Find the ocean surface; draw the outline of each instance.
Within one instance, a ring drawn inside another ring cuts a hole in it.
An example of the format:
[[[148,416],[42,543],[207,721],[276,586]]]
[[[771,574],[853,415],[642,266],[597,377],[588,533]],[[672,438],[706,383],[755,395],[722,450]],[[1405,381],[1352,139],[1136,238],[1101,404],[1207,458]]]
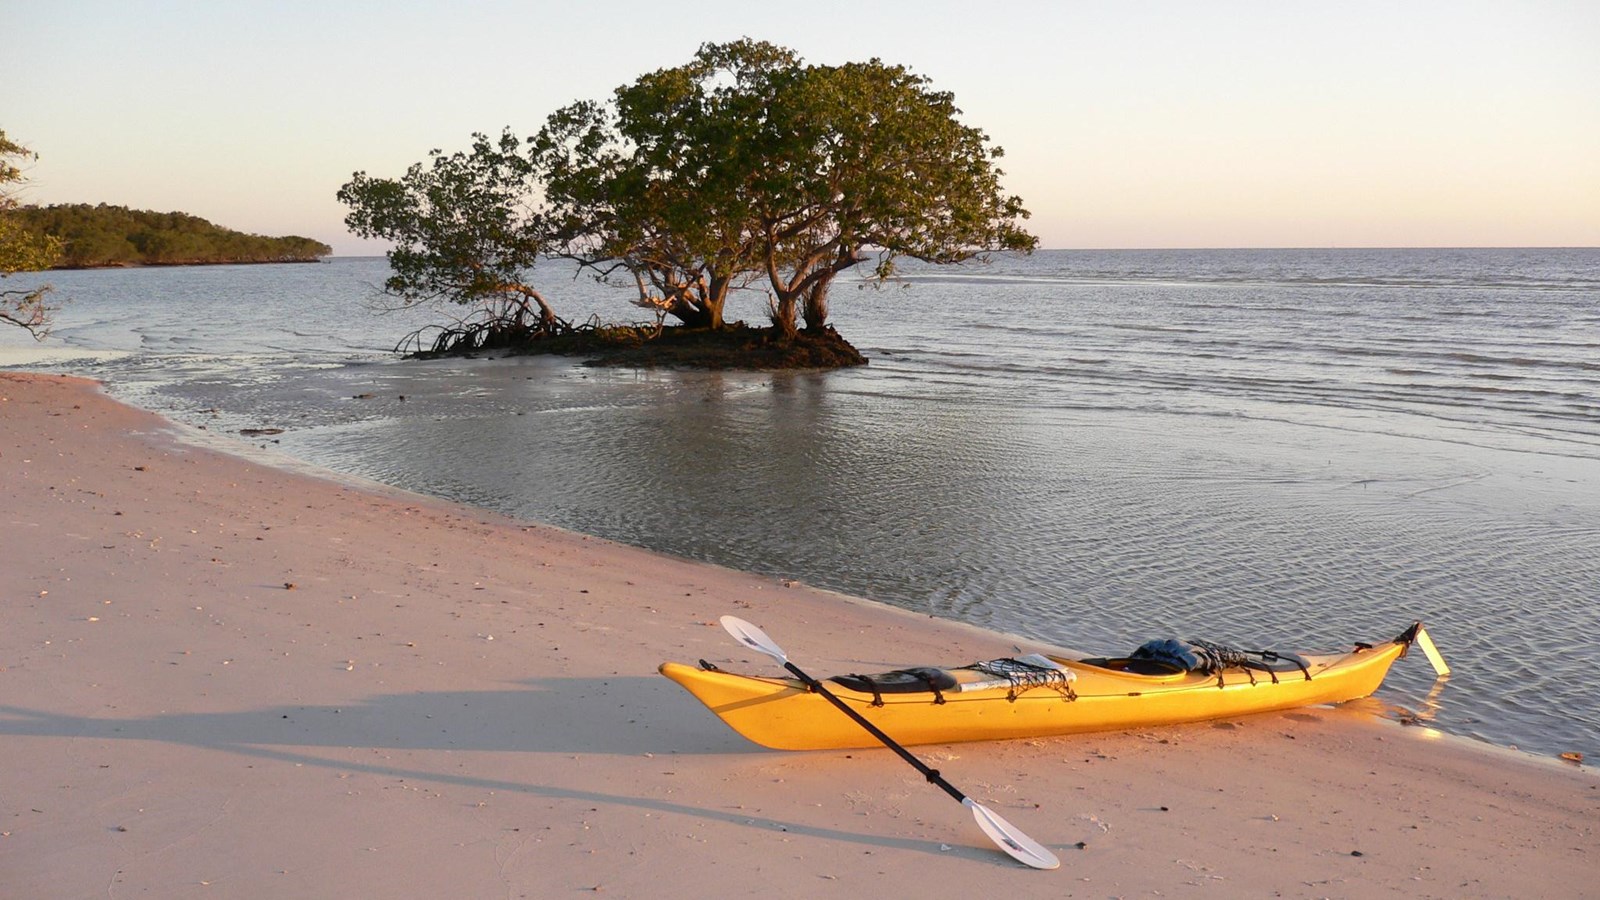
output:
[[[1440,685],[1420,653],[1400,662],[1371,709],[1546,756],[1575,751],[1600,759],[1600,250],[1051,251],[953,270],[909,266],[902,281],[881,289],[852,283],[834,289],[834,325],[873,360],[864,368],[817,374],[602,370],[548,357],[403,362],[390,351],[408,332],[449,312],[377,312],[374,287],[388,272],[384,259],[336,259],[322,264],[60,272],[44,278],[68,301],[48,342],[0,329],[0,364],[99,377],[115,397],[242,441],[241,428],[284,429],[255,442],[323,467],[641,546],[811,584],[1088,651],[1124,653],[1150,637],[1198,637],[1250,648],[1331,649],[1392,636],[1423,619],[1456,672]],[[553,266],[541,282],[565,319],[643,319],[625,295]],[[729,317],[764,321],[764,294],[733,299]],[[886,666],[968,660],[906,660],[873,646]]]

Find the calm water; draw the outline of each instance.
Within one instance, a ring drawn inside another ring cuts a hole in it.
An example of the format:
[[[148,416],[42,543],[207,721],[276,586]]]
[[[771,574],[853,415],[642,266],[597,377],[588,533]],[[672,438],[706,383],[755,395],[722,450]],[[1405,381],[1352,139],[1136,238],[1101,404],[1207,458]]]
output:
[[[1379,697],[1453,732],[1542,753],[1600,752],[1600,250],[1416,251],[1054,251],[955,272],[912,269],[902,287],[835,291],[835,325],[873,359],[866,369],[826,373],[743,374],[602,371],[548,359],[398,362],[385,352],[426,317],[371,314],[365,301],[386,272],[383,260],[339,260],[323,265],[56,273],[49,280],[72,299],[49,346],[70,356],[45,366],[108,380],[113,395],[215,431],[283,427],[279,448],[316,464],[651,548],[833,588],[913,609],[1097,651],[1128,649],[1151,636],[1184,635],[1250,646],[1334,649],[1354,640],[1384,638],[1423,618],[1457,671],[1439,692],[1421,655],[1399,663]],[[550,289],[567,318],[639,318],[621,295],[557,274]],[[22,361],[32,342],[0,332],[0,360]],[[764,297],[736,300],[730,316],[761,320]]]

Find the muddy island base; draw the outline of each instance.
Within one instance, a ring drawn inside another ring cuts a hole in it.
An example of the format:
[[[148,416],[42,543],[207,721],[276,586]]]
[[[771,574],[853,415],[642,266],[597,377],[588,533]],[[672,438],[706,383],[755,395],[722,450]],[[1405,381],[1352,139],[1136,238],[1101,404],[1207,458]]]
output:
[[[830,326],[819,330],[803,330],[786,337],[778,329],[753,327],[738,323],[715,330],[680,326],[600,326],[575,328],[555,335],[520,329],[484,329],[472,335],[452,335],[453,340],[438,339],[432,348],[411,353],[411,357],[431,359],[446,356],[468,356],[502,350],[512,355],[543,354],[585,357],[587,365],[643,368],[666,367],[725,370],[833,369],[867,364],[869,360]]]

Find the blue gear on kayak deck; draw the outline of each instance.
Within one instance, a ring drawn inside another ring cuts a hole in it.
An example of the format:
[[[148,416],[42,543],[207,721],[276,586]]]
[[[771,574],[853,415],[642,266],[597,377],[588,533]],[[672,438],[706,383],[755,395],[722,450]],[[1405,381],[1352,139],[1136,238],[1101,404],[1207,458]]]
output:
[[[1309,663],[1298,654],[1269,651],[1241,650],[1202,640],[1181,640],[1169,638],[1149,641],[1137,648],[1130,656],[1129,660],[1169,667],[1175,672],[1191,672],[1201,674],[1216,674],[1230,668],[1267,672],[1276,682],[1278,673],[1300,671],[1310,680]]]

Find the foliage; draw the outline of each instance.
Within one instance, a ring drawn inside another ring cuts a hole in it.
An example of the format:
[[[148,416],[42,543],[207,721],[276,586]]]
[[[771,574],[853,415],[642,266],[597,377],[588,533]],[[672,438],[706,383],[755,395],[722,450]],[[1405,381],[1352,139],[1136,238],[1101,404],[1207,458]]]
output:
[[[501,312],[471,327],[481,336],[519,303],[537,302],[543,323],[556,320],[526,279],[541,256],[574,259],[607,280],[624,277],[635,285],[639,304],[690,325],[721,329],[729,291],[759,283],[769,286],[772,318],[782,336],[793,338],[802,313],[809,333],[825,333],[830,285],[839,273],[875,260],[874,277],[881,283],[902,256],[946,265],[997,251],[1031,251],[1037,240],[1019,225],[1028,215],[1019,199],[1000,190],[999,151],[981,131],[961,124],[951,94],[931,90],[927,78],[877,60],[836,66],[805,65],[791,50],[749,39],[702,46],[690,62],[644,75],[614,91],[609,101],[578,102],[554,112],[526,146],[508,131],[495,141],[477,134],[471,151],[446,156],[439,150],[395,181],[357,173],[338,195],[351,209],[346,223],[359,235],[393,240],[389,292],[409,302],[499,303]]]
[[[743,163],[761,174],[756,192],[765,253],[765,270],[775,295],[774,316],[780,326],[793,328],[793,307],[803,302],[807,328],[818,331],[826,323],[828,290],[836,274],[877,257],[874,275],[881,281],[893,273],[895,259],[902,256],[939,264],[958,263],[991,251],[1032,251],[1038,241],[1018,224],[1028,215],[1019,198],[1002,193],[996,161],[1003,153],[981,131],[961,124],[951,93],[930,91],[927,78],[875,59],[866,63],[808,67],[783,81],[768,102],[766,120],[753,123],[752,158]]]
[[[889,277],[897,256],[949,264],[997,250],[1030,251],[1037,241],[1017,224],[1028,215],[1020,200],[1000,191],[999,148],[990,148],[983,132],[960,124],[951,94],[931,91],[926,78],[876,60],[839,66],[805,66],[791,51],[765,42],[745,41],[704,45],[689,64],[651,73],[617,90],[611,104],[579,103],[555,113],[534,143],[535,167],[543,174],[554,232],[568,254],[588,264],[619,266],[639,279],[642,303],[658,305],[687,322],[719,326],[727,287],[764,277],[772,289],[774,322],[792,334],[801,303],[811,331],[825,327],[828,290],[835,275],[877,257],[877,278]]]
[[[37,157],[24,147],[13,142],[0,129],[0,279],[17,272],[42,270],[51,267],[60,255],[59,241],[31,229],[19,215],[15,198],[15,188],[27,179],[19,164]],[[41,339],[48,333],[52,309],[46,302],[49,286],[27,290],[0,290],[0,321],[21,327]]]
[[[799,64],[792,52],[766,43],[742,41],[726,45],[706,45],[688,65],[652,72],[616,90],[609,104],[582,102],[554,113],[533,143],[533,154],[543,178],[554,240],[564,254],[606,272],[620,270],[631,275],[639,289],[638,304],[672,314],[686,324],[721,328],[728,291],[759,277],[760,231],[754,227],[753,163],[745,141],[771,99],[771,82]]]
[[[337,192],[338,199],[350,208],[345,224],[358,236],[394,241],[388,256],[393,274],[385,282],[385,291],[408,305],[441,301],[476,307],[458,328],[445,330],[445,344],[480,350],[490,338],[497,346],[518,336],[550,335],[566,328],[540,293],[526,281],[525,273],[533,267],[546,248],[543,226],[531,207],[532,170],[529,161],[520,154],[521,141],[507,131],[497,141],[475,133],[471,151],[449,154],[433,150],[430,164],[414,163],[400,179],[375,178],[359,171]]]
[[[214,225],[203,218],[179,212],[162,213],[109,205],[74,204],[19,208],[16,213],[27,226],[60,242],[63,249],[57,268],[86,268],[133,265],[174,265],[228,263],[258,263],[313,261],[332,252],[329,245],[300,236],[270,237],[242,233]]]

